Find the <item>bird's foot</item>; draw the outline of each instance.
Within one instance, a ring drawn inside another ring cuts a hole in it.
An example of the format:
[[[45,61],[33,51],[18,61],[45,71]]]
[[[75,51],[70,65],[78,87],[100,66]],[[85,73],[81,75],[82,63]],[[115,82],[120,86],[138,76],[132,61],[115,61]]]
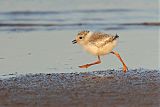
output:
[[[127,66],[125,64],[123,67],[123,71],[125,74],[128,70]]]
[[[92,65],[86,64],[78,67],[81,68],[87,68]]]

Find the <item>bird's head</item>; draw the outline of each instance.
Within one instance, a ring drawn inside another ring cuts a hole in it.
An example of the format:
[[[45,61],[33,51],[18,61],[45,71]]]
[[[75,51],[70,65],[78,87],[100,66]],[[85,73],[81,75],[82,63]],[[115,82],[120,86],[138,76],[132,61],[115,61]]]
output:
[[[73,44],[77,43],[81,45],[86,44],[88,41],[88,39],[90,31],[82,31],[78,33],[75,40],[72,41]]]

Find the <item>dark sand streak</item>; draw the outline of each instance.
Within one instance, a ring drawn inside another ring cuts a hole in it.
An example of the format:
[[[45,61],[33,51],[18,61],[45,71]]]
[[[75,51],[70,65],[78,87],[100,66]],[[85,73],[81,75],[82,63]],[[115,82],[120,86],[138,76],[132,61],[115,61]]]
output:
[[[107,24],[103,23],[72,23],[64,24],[66,23],[62,24],[51,24],[43,23],[45,24],[39,23],[35,24],[37,23],[0,23],[0,27],[5,27],[3,26],[11,27],[15,27],[13,26],[17,27],[16,26],[22,27],[29,26],[75,26],[90,25],[98,25],[102,26],[103,24],[103,26],[108,25],[106,26],[113,25],[117,25],[122,27],[123,26],[136,26],[134,25],[139,26],[137,25],[142,26],[160,26],[160,23],[158,22],[144,22],[140,23],[127,23],[117,24],[119,23],[115,24],[116,23],[109,24],[105,23]]]
[[[119,25],[123,25],[132,26],[137,25],[150,26],[160,26],[160,22],[144,22],[140,23],[129,23],[121,24]]]

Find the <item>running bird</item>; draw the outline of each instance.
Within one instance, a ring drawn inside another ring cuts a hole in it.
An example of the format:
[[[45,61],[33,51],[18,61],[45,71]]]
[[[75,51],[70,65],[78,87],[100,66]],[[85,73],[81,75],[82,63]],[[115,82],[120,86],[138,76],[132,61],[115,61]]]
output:
[[[117,39],[120,37],[116,34],[115,36],[100,32],[85,31],[81,31],[81,33],[80,31],[76,37],[76,39],[72,41],[73,44],[78,43],[80,45],[87,51],[94,55],[98,56],[98,61],[88,64],[86,64],[78,67],[83,68],[87,68],[91,66],[96,64],[100,64],[101,63],[100,56],[105,55],[111,53],[117,56],[120,61],[121,61],[123,65],[123,68],[124,74],[128,69],[126,65],[120,56],[118,52],[112,51],[115,46],[116,46],[117,42]]]

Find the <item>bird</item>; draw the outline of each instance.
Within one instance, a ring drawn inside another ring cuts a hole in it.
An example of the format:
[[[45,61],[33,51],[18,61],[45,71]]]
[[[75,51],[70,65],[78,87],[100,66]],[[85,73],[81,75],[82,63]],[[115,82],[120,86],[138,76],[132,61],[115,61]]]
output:
[[[122,59],[119,53],[115,51],[113,51],[113,50],[117,44],[117,42],[119,37],[116,33],[116,35],[113,35],[101,32],[95,32],[87,30],[82,30],[84,31],[80,31],[77,35],[75,39],[75,40],[72,41],[73,44],[77,44],[76,43],[80,45],[87,51],[93,55],[97,56],[98,58],[98,60],[92,63],[87,64],[79,66],[81,68],[87,68],[93,65],[100,64],[101,62],[100,56],[106,55],[110,53],[113,54],[119,59],[123,66],[123,72],[126,73],[128,69],[126,65]]]

